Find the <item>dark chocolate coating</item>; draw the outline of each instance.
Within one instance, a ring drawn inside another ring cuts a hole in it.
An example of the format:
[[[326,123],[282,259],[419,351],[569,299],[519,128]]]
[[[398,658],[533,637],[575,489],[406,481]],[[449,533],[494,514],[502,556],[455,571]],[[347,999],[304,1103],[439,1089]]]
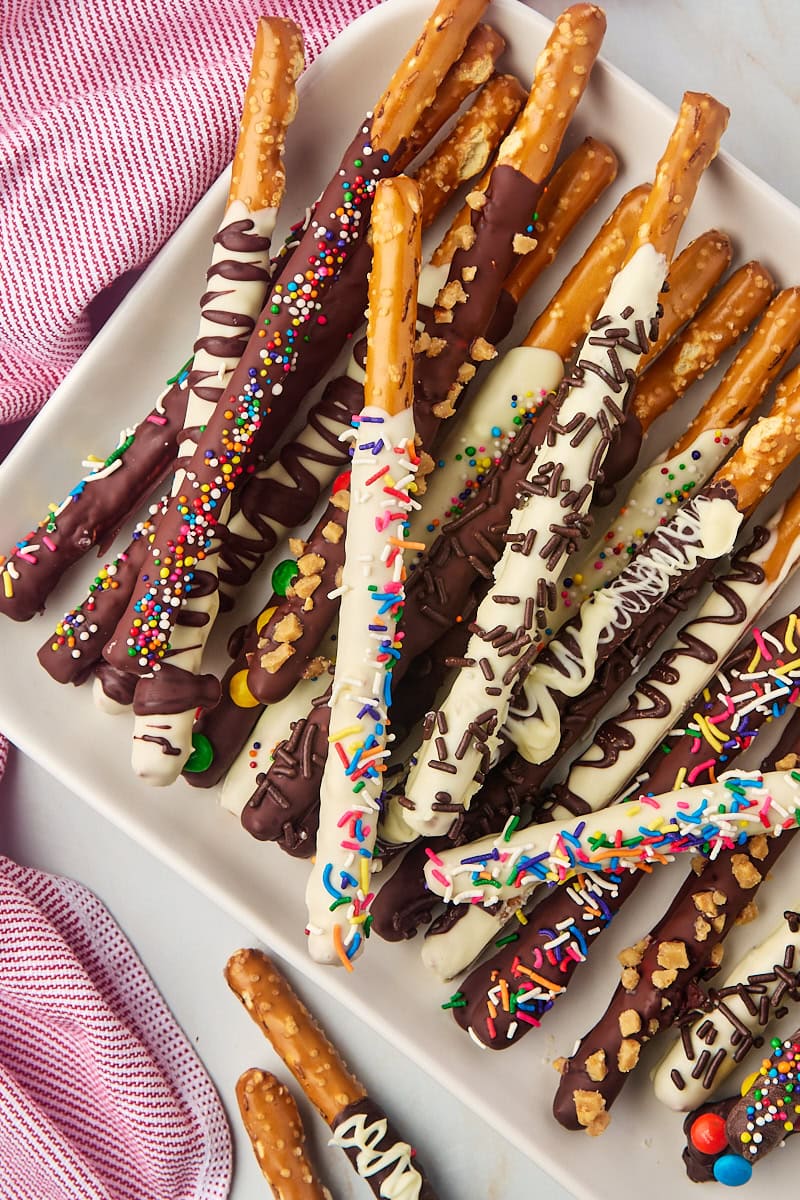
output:
[[[334,502],[346,502],[350,493],[336,493],[306,540],[304,555],[313,555],[324,562],[317,573],[321,581],[309,599],[312,607],[306,610],[307,600],[296,593],[294,586],[282,597],[274,597],[275,612],[259,633],[251,656],[248,660],[248,685],[253,695],[263,704],[276,703],[288,695],[316,656],[320,643],[339,610],[340,598],[329,599],[329,593],[337,589],[337,580],[344,565],[347,510]],[[280,643],[274,639],[279,626],[288,619],[295,619],[301,628],[300,636],[290,644],[294,654],[276,670],[269,671],[264,663],[265,657],[280,649]],[[340,532],[339,541],[330,540],[329,526],[335,526]],[[254,639],[248,637],[248,647]]]
[[[176,714],[198,708],[211,709],[218,703],[220,692],[220,681],[213,674],[196,674],[164,661],[156,676],[139,680],[136,685],[133,700],[133,709],[136,716],[150,716],[162,714]]]
[[[100,658],[95,665],[94,672],[100,681],[103,691],[107,697],[122,706],[127,706],[132,704],[137,682],[136,677],[112,667]]]
[[[30,533],[29,539],[38,542],[41,533],[45,533],[57,549],[51,552],[42,545],[33,565],[15,555],[14,563],[19,574],[12,598],[0,593],[0,612],[16,620],[27,620],[44,609],[46,599],[69,568],[96,544],[102,551],[111,542],[126,519],[164,478],[174,461],[185,415],[188,392],[185,382],[181,384],[172,384],[162,400],[163,414],[154,409],[135,428],[131,442],[120,456],[121,465],[102,479],[80,485],[72,491],[70,502],[59,515],[43,522],[41,530]]]
[[[722,941],[743,909],[757,895],[758,887],[743,887],[734,868],[742,861],[748,860],[763,879],[792,841],[794,830],[777,837],[767,839],[763,858],[753,858],[753,841],[733,852],[724,851],[713,861],[708,861],[699,877],[692,872],[677,894],[666,914],[649,935],[649,942],[637,969],[639,979],[634,989],[628,992],[620,983],[603,1017],[582,1039],[576,1051],[566,1062],[553,1105],[554,1115],[563,1127],[574,1130],[581,1128],[576,1116],[573,1094],[576,1090],[598,1092],[605,1099],[605,1111],[609,1111],[630,1073],[620,1068],[618,1057],[621,1044],[620,1017],[631,1010],[638,1014],[642,1029],[631,1033],[625,1038],[644,1046],[656,1032],[666,1029],[678,1020],[687,1004],[687,992],[691,984],[707,972],[713,948]],[[673,980],[659,988],[653,980],[653,974],[665,969],[659,958],[665,943],[684,943],[689,966],[676,968]],[[725,921],[720,930],[705,919],[698,932],[698,921],[702,914],[694,898],[700,894],[718,891],[726,897],[726,902],[717,906]],[[591,1080],[585,1065],[586,1060],[599,1050],[604,1050],[607,1073],[601,1081]]]
[[[343,1109],[330,1125],[334,1136],[343,1125],[348,1125],[362,1118],[367,1136],[362,1142],[362,1150],[355,1147],[344,1148],[356,1172],[368,1183],[376,1197],[388,1194],[380,1189],[397,1168],[399,1159],[403,1158],[404,1150],[394,1153],[394,1147],[408,1147],[385,1113],[370,1097],[366,1096]],[[436,1194],[428,1180],[416,1153],[412,1151],[408,1172],[419,1177],[417,1193],[419,1200],[437,1200]],[[361,1154],[366,1154],[367,1160],[359,1170],[358,1159]],[[384,1159],[384,1164],[380,1165],[380,1159]]]

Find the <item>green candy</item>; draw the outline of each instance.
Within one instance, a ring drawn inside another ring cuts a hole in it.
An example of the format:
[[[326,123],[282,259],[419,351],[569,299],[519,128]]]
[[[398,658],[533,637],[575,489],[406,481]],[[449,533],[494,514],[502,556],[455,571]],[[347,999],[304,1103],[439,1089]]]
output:
[[[272,588],[275,594],[281,596],[285,596],[287,589],[294,581],[298,576],[299,573],[296,561],[292,559],[287,559],[278,564],[275,568],[272,574],[271,581]]]
[[[183,769],[189,773],[201,773],[209,768],[214,758],[213,748],[209,739],[203,733],[193,733],[192,738],[193,750]]]

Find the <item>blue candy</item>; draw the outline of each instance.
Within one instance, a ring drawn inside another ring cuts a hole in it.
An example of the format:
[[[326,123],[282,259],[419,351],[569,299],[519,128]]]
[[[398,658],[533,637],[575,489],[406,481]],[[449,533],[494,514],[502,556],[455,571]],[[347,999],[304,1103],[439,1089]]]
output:
[[[752,1176],[752,1164],[745,1159],[735,1154],[726,1154],[719,1157],[713,1166],[714,1178],[720,1183],[726,1186],[737,1187],[746,1184]]]

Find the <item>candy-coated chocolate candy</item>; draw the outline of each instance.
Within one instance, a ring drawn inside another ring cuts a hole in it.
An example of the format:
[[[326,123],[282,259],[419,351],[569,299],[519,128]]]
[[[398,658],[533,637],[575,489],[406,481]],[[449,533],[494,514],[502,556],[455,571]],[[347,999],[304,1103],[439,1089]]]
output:
[[[713,1173],[716,1181],[726,1186],[737,1187],[746,1184],[752,1176],[752,1165],[747,1161],[739,1156],[732,1154],[727,1154],[720,1157],[713,1165]]]
[[[209,739],[201,733],[194,733],[192,737],[193,751],[184,767],[184,771],[200,773],[208,769],[214,758],[213,748]]]
[[[243,669],[232,676],[229,685],[230,696],[234,704],[241,708],[254,707],[260,703],[253,695],[247,684],[247,670]]]
[[[293,583],[299,573],[296,561],[291,559],[287,559],[278,564],[273,571],[271,581],[272,588],[275,594],[280,596],[284,596],[288,587]]]
[[[717,1154],[726,1149],[728,1145],[725,1128],[725,1122],[719,1114],[707,1113],[697,1118],[691,1127],[690,1138],[693,1146],[702,1153],[710,1155]]]

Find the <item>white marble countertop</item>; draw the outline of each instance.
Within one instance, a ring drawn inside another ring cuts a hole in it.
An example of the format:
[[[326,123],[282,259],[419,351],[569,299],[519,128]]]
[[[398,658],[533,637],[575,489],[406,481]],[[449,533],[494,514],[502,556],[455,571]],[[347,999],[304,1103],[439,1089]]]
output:
[[[227,991],[221,972],[229,953],[252,940],[248,931],[87,807],[30,761],[14,754],[1,793],[0,851],[23,863],[80,878],[102,898],[125,930],[215,1081],[230,1113],[238,1153],[232,1200],[248,1200],[268,1194],[231,1103],[236,1078],[248,1065],[277,1066],[273,1053]],[[794,201],[800,203],[800,155],[796,152],[798,104],[797,64],[800,48],[800,7],[795,0],[668,0],[658,5],[628,0],[605,0],[609,26],[604,55],[675,108],[684,89],[709,90],[731,106],[732,118],[724,147]],[[534,1194],[544,1200],[561,1200],[567,1193],[397,1052],[369,1031],[354,1033],[345,1011],[304,980],[300,990],[347,1054],[354,1069],[380,1081],[380,1097],[409,1135],[424,1146],[443,1200],[495,1199]],[[322,1148],[324,1129],[304,1107],[321,1170],[338,1200],[367,1195],[344,1162]],[[561,0],[541,0],[533,6],[552,18],[562,8]],[[0,430],[0,458],[10,435]]]

